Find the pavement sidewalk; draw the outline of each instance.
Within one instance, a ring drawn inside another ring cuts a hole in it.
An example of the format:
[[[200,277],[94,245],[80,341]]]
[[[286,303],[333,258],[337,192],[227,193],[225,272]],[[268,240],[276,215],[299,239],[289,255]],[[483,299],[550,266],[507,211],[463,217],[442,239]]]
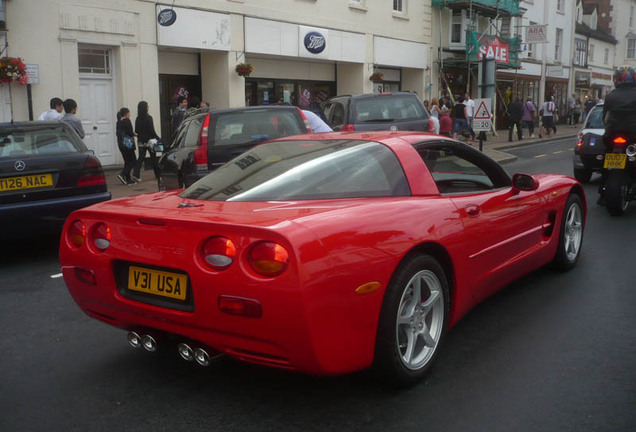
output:
[[[497,137],[490,133],[487,136],[487,140],[483,142],[483,152],[500,163],[506,163],[511,162],[517,159],[515,156],[505,152],[506,149],[516,148],[535,143],[553,141],[571,137],[573,146],[580,126],[574,127],[566,125],[558,125],[558,133],[548,137],[538,138],[538,128],[535,129],[535,138],[525,138],[518,142],[515,134],[513,142],[508,142],[508,130],[501,130],[497,131]],[[141,173],[143,181],[131,186],[124,185],[118,180],[117,175],[121,169],[121,165],[120,166],[106,167],[105,170],[108,188],[112,195],[112,199],[122,198],[147,193],[158,192],[158,187],[152,169],[143,171]],[[475,147],[479,148],[479,142],[475,140],[471,143]]]

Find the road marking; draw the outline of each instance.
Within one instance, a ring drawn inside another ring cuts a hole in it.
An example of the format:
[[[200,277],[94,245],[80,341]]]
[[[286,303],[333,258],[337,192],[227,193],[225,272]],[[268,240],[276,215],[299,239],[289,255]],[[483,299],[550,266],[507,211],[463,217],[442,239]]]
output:
[[[553,154],[559,154],[563,152],[562,150],[558,151],[553,152]]]
[[[49,277],[53,279],[55,278],[58,278],[63,276],[63,273],[60,273],[52,275]]]
[[[546,154],[543,154],[534,156],[536,158],[542,158],[547,156]]]

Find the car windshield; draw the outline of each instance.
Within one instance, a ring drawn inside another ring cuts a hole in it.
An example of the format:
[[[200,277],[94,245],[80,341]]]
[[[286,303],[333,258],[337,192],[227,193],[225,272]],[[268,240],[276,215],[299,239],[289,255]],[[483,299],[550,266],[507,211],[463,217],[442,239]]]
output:
[[[428,117],[423,107],[415,97],[387,96],[389,95],[370,98],[360,99],[352,102],[353,106],[352,112],[353,116],[353,123],[374,122],[389,122],[399,120],[420,120]]]
[[[598,106],[591,110],[586,120],[585,128],[590,129],[604,129],[604,122],[602,117],[603,111],[603,106]]]
[[[75,153],[83,150],[69,135],[67,131],[62,127],[58,126],[53,127],[32,129],[28,128],[20,129],[20,128],[4,130],[0,131],[0,159],[9,158],[31,156]]]
[[[351,140],[306,141],[283,141],[260,145],[231,161],[194,184],[179,196],[185,198],[216,201],[272,201],[350,198],[411,195],[405,175],[395,154],[385,145],[375,142]]]
[[[307,133],[300,116],[292,110],[272,109],[255,109],[243,111],[223,113],[216,116],[214,125],[214,145],[219,146],[241,144],[253,142],[259,142],[292,135]]]

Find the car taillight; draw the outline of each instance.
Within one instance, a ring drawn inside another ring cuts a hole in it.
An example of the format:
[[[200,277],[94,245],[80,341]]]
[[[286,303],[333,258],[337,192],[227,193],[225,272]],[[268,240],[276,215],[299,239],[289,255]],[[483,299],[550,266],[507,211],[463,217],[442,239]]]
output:
[[[578,138],[577,147],[582,147],[583,143],[582,144],[583,137],[583,133],[579,133]]]
[[[435,129],[434,126],[434,122],[430,116],[428,122],[427,127],[427,131],[433,133]]]
[[[313,133],[313,130],[309,121],[306,117],[302,110],[299,107],[298,109],[300,115],[303,120],[303,121],[307,130],[307,133]]]
[[[348,124],[344,126],[343,126],[341,130],[344,132],[354,132],[355,130],[355,128],[353,124]]]
[[[94,271],[90,269],[79,267],[75,267],[74,270],[75,278],[87,284],[92,285],[96,285],[96,277]]]
[[[71,223],[67,232],[67,238],[69,243],[77,248],[81,247],[85,243],[86,237],[86,228],[83,222],[79,220],[76,220]]]
[[[249,254],[248,260],[251,267],[254,271],[260,275],[268,277],[274,277],[279,275],[285,271],[289,261],[289,255],[286,249],[279,244],[272,242],[260,242],[253,246]]]
[[[100,163],[98,159],[94,156],[90,155],[87,160],[80,175],[80,177],[77,183],[77,186],[89,186],[93,185],[106,184],[106,179]]]
[[[226,270],[234,261],[237,254],[236,248],[232,241],[224,237],[211,237],[203,246],[202,251],[204,260],[208,266],[215,270]]]
[[[100,223],[93,228],[91,238],[93,244],[95,248],[101,252],[105,251],[111,244],[112,236],[110,227],[104,223]]]
[[[194,154],[194,164],[197,170],[208,170],[208,162],[209,126],[211,114],[208,114],[205,118],[201,130],[199,140],[199,145],[197,149]]]

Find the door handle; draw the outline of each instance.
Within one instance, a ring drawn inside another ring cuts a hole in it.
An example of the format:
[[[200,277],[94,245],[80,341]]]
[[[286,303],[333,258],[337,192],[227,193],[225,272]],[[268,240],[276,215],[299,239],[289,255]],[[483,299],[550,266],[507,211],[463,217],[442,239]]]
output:
[[[479,215],[481,210],[479,206],[474,204],[469,204],[465,206],[465,209],[469,217],[475,217]]]
[[[93,126],[93,130],[97,130],[99,128],[97,126]]]

